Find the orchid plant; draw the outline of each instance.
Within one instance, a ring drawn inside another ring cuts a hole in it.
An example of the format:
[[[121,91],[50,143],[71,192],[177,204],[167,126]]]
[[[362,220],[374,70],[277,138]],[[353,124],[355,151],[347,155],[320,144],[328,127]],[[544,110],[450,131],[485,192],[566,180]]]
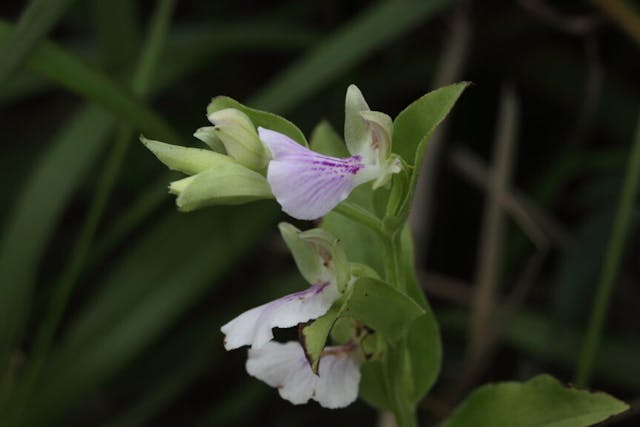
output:
[[[245,311],[221,327],[226,351],[248,346],[247,373],[278,389],[280,396],[296,405],[314,400],[326,408],[343,408],[360,397],[376,408],[392,411],[400,427],[417,425],[416,407],[433,385],[441,365],[441,347],[438,326],[417,279],[413,265],[412,244],[407,221],[426,144],[440,122],[444,119],[468,85],[466,81],[430,92],[407,107],[394,119],[384,113],[371,110],[359,89],[352,84],[347,90],[343,139],[326,123],[319,124],[308,143],[300,129],[280,116],[247,107],[228,97],[215,97],[206,109],[211,126],[199,128],[193,135],[208,147],[194,149],[141,138],[142,143],[164,164],[189,176],[168,185],[180,211],[189,211],[211,205],[247,203],[259,199],[275,199],[285,213],[298,220],[319,220],[304,232],[285,221],[279,225],[280,233],[308,287]],[[273,328],[298,328],[299,341],[275,342]],[[537,377],[536,387],[563,387],[548,377]],[[599,412],[604,418],[614,410]],[[583,418],[595,422],[603,418]]]

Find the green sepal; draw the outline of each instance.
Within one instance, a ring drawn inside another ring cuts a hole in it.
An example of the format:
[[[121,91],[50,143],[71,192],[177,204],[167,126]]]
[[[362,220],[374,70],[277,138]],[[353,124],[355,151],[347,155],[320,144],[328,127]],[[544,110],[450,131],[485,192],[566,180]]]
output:
[[[348,87],[345,99],[345,111],[344,134],[345,139],[348,150],[352,155],[363,153],[369,142],[367,129],[365,121],[360,113],[371,110],[358,87],[352,84]]]
[[[260,140],[255,127],[248,116],[240,110],[233,108],[228,108],[216,111],[208,115],[208,119],[214,126],[214,130],[223,144],[228,155],[243,165],[250,169],[260,172],[266,171],[267,164],[269,159],[268,150]]]
[[[216,167],[226,161],[226,156],[206,149],[193,148],[167,144],[165,143],[148,139],[141,135],[140,140],[144,145],[148,149],[163,163],[171,169],[190,175],[196,174],[210,168]]]
[[[218,134],[213,126],[208,126],[199,128],[194,132],[193,136],[201,141],[207,145],[210,149],[214,151],[222,154],[226,154],[226,150],[223,143],[218,136]]]
[[[293,256],[299,271],[311,285],[326,282],[336,283],[340,291],[344,292],[350,278],[350,267],[344,251],[337,238],[327,231],[318,228],[305,231],[301,231],[291,224],[283,222],[279,224],[280,231],[285,242]]]
[[[176,203],[180,211],[187,212],[206,206],[215,205],[232,205],[246,203],[255,200],[273,198],[271,190],[264,176],[241,165],[228,156],[218,155],[220,161],[213,167],[197,174],[171,183],[169,187],[170,193],[177,195]]]
[[[369,143],[374,150],[378,150],[378,157],[381,161],[387,158],[391,151],[391,142],[393,127],[393,122],[390,116],[384,113],[376,111],[361,111],[360,116],[364,119],[367,130],[368,136],[371,139]]]
[[[393,175],[393,179],[390,191],[388,197],[384,217],[389,218],[397,217],[407,196],[409,189],[411,174],[408,164],[404,160],[400,160],[403,164],[402,169],[399,173]],[[402,219],[400,226],[404,223],[404,219]]]
[[[212,99],[207,108],[207,116],[217,111],[228,108],[234,108],[241,111],[248,116],[253,124],[257,127],[262,127],[279,132],[288,136],[307,148],[308,144],[304,135],[294,124],[282,117],[275,114],[251,108],[248,107],[229,97],[223,96],[217,96]]]
[[[334,278],[340,291],[344,292],[349,281],[350,277],[350,266],[345,251],[337,238],[327,231],[319,228],[314,228],[300,233],[300,238],[304,241],[312,245],[322,261],[322,266],[332,272]]]

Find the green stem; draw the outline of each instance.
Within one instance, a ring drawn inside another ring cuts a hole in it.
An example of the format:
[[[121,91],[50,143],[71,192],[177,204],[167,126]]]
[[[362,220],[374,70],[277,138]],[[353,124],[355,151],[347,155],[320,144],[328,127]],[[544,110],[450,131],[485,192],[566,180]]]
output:
[[[383,238],[386,234],[382,221],[364,208],[351,202],[345,201],[338,205],[333,211],[336,212],[344,216],[369,228]]]
[[[414,427],[418,426],[415,410],[408,402],[406,394],[406,381],[407,367],[405,358],[407,346],[405,338],[399,343],[388,349],[386,361],[385,378],[386,387],[394,407],[393,411],[398,427]],[[397,231],[390,231],[383,235],[385,254],[384,258],[386,279],[393,286],[402,292],[406,292],[406,286],[402,269],[402,253],[400,243],[401,232]]]
[[[627,168],[627,172],[614,223],[602,269],[598,288],[588,328],[583,343],[576,374],[576,384],[580,386],[586,386],[589,382],[600,343],[615,277],[620,265],[625,242],[628,236],[630,223],[634,205],[637,198],[640,179],[640,117],[639,115],[632,151]]]
[[[393,227],[383,222],[364,208],[349,202],[343,202],[334,210],[342,215],[369,228],[380,237],[384,248],[384,261],[385,277],[387,282],[402,292],[406,292],[406,285],[402,268],[401,233],[402,227]],[[398,427],[417,427],[418,423],[415,413],[415,408],[409,402],[407,395],[407,373],[406,354],[407,344],[405,339],[388,349],[385,361],[385,366],[383,378],[389,399],[393,406],[393,411]]]

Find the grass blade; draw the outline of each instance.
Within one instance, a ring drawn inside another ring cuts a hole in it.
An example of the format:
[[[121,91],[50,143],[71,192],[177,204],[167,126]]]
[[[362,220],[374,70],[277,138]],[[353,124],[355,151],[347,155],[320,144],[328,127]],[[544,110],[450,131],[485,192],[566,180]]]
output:
[[[0,48],[0,82],[5,83],[7,79],[23,62],[32,51],[37,44],[49,31],[61,17],[74,0],[32,0],[23,12],[16,27],[11,31],[5,39]]]
[[[315,92],[332,79],[348,70],[376,49],[382,46],[416,26],[428,17],[433,15],[449,4],[450,0],[434,0],[430,1],[414,0],[384,0],[377,3],[340,30],[326,39],[278,77],[247,103],[256,108],[286,112]]]
[[[42,74],[71,91],[80,95],[102,106],[125,121],[140,129],[149,136],[167,141],[178,141],[179,137],[159,116],[136,99],[128,92],[102,72],[88,65],[57,45],[49,42],[42,42],[35,48],[33,53],[27,61],[27,65],[35,71]],[[10,26],[4,22],[0,22],[0,40],[4,39],[10,30]]]
[[[0,358],[0,372],[8,354],[23,326],[36,276],[37,266],[44,252],[45,246],[72,195],[105,143],[112,121],[107,114],[97,108],[88,107],[77,114],[52,142],[50,149],[45,152],[25,183],[9,217],[0,247]]]
[[[588,384],[593,371],[595,361],[602,336],[605,320],[616,275],[621,262],[633,210],[637,199],[640,182],[640,115],[637,122],[636,132],[627,168],[626,176],[623,186],[612,231],[610,237],[602,268],[597,292],[589,323],[584,340],[576,374],[576,384],[583,387]]]
[[[186,310],[192,306],[216,285],[231,265],[252,248],[253,244],[273,222],[277,211],[264,205],[253,204],[244,208],[216,209],[188,214],[171,213],[159,223],[140,244],[123,254],[121,262],[111,273],[101,287],[103,291],[79,319],[71,330],[65,345],[52,357],[44,370],[26,418],[26,425],[38,426],[51,423],[66,412],[89,391],[121,369],[160,335]]]
[[[119,129],[117,140],[106,161],[94,197],[67,265],[52,287],[52,296],[47,311],[36,338],[30,362],[22,379],[21,394],[16,397],[9,416],[19,421],[30,396],[32,385],[36,382],[71,294],[82,271],[97,228],[113,187],[129,142],[132,137],[132,131],[127,125]],[[132,85],[135,94],[142,95],[148,91],[152,71],[159,56],[164,37],[168,29],[174,3],[174,0],[159,0],[156,12],[153,16],[149,37],[140,59],[139,65]]]

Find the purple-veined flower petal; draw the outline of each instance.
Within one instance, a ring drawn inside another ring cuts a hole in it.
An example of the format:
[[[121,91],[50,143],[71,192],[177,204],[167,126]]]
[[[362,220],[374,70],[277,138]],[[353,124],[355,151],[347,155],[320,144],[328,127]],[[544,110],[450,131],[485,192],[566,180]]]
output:
[[[278,299],[248,310],[221,327],[221,331],[225,334],[225,350],[231,350],[246,345],[250,345],[254,348],[259,348],[273,339],[272,327],[284,328],[292,327],[323,315],[328,311],[333,303],[341,295],[335,284],[329,282],[311,286],[306,290],[287,295]]]
[[[347,406],[356,400],[361,376],[358,363],[353,356],[353,351],[357,348],[352,345],[348,345],[325,348],[320,360],[318,375],[314,374],[310,367],[303,350],[298,342],[290,342],[283,344],[275,342],[270,342],[259,349],[250,349],[246,366],[247,372],[251,375],[278,389],[280,396],[294,404],[305,404],[310,399],[316,400],[321,406],[328,408],[341,408]]]
[[[302,146],[283,134],[264,128],[258,128],[259,136],[269,149],[272,155],[272,159],[269,163],[267,175],[267,179],[274,195],[286,213],[297,219],[309,220],[321,217],[329,212],[342,201],[346,199],[355,186],[375,178],[377,174],[377,168],[363,163],[360,156],[354,156],[346,158],[338,158],[322,155]]]

